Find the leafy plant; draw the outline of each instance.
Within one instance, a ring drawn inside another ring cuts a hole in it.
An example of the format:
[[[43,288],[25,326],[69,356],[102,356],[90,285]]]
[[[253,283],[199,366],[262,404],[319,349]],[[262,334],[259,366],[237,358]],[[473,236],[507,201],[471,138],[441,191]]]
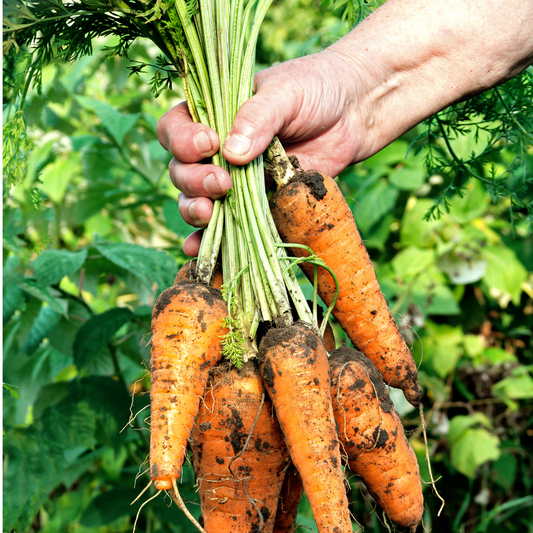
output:
[[[145,40],[129,43],[127,58],[108,57],[111,49],[125,48],[119,37],[93,41],[93,53],[72,64],[54,61],[42,66],[36,87],[21,73],[34,58],[7,32],[5,43],[12,45],[4,59],[5,127],[22,102],[27,139],[34,146],[29,156],[19,152],[19,170],[13,174],[17,187],[6,186],[3,217],[4,429],[4,531],[55,533],[59,531],[110,532],[130,531],[139,504],[129,506],[147,480],[142,465],[147,452],[146,407],[149,314],[155,296],[173,281],[174,272],[186,261],[180,246],[189,229],[179,217],[175,192],[166,176],[168,157],[156,141],[155,126],[160,114],[184,98],[175,68],[157,59],[159,52]],[[531,71],[499,88],[510,115],[495,92],[438,115],[459,164],[450,153],[436,117],[372,158],[346,171],[338,180],[356,216],[388,300],[412,340],[424,389],[430,455],[438,487],[447,504],[438,518],[440,503],[426,487],[425,527],[444,532],[529,532],[533,520],[531,443],[533,435],[531,341],[533,326],[533,259],[527,207],[530,196],[531,143],[512,118],[531,133],[529,102]],[[162,497],[141,510],[137,531],[194,531]],[[266,58],[290,57],[315,45],[308,35],[293,32],[286,47],[278,48],[275,25],[266,23],[260,53]],[[371,532],[386,531],[369,497],[357,479],[352,479],[351,509],[360,524]],[[316,3],[296,5],[324,37],[345,30],[339,10],[326,12]],[[423,480],[429,481],[419,419],[402,397],[394,397],[420,461]],[[196,503],[193,471],[186,465],[181,494]],[[309,504],[303,500],[297,523],[313,528]],[[149,80],[158,70],[160,97],[154,103]],[[422,219],[441,197],[440,218]],[[503,176],[491,192],[492,167]],[[275,4],[271,21],[282,14],[283,4]],[[439,168],[425,169],[428,153]],[[150,28],[152,13],[138,19]],[[147,4],[136,2],[139,12],[147,13]],[[468,180],[470,169],[484,180]],[[128,78],[131,65],[142,72]],[[3,14],[22,4],[11,2]],[[463,198],[449,195],[459,187]],[[337,341],[347,340],[337,328]],[[499,194],[501,184],[512,193]],[[189,505],[196,517],[198,506]]]

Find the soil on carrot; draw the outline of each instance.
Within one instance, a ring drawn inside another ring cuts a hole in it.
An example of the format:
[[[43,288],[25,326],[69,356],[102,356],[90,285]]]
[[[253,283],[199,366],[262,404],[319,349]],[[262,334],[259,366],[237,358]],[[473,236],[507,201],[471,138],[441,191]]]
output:
[[[381,375],[377,369],[368,358],[359,351],[343,346],[331,352],[330,362],[330,366],[341,367],[350,363],[356,363],[361,365],[368,373],[379,399],[382,410],[386,413],[391,412],[394,407],[386,388]],[[362,379],[357,379],[350,387],[353,391],[364,388],[366,382]]]
[[[302,173],[297,173],[293,181],[298,183],[302,183],[306,185],[310,190],[311,194],[315,197],[316,200],[321,200],[325,197],[328,192],[324,184],[324,179],[320,172],[316,170],[309,170]]]
[[[215,301],[222,299],[222,296],[220,290],[195,282],[187,281],[183,281],[172,287],[162,293],[155,303],[152,316],[152,319],[156,319],[159,315],[170,303],[174,297],[183,293],[193,295],[193,299],[198,298],[202,298],[209,306],[213,306]],[[203,290],[197,290],[200,286]]]

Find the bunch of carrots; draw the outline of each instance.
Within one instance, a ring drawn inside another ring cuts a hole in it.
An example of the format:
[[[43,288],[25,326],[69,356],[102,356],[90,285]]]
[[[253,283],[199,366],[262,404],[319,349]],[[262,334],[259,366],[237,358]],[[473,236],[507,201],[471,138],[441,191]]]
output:
[[[391,520],[414,531],[422,518],[423,504],[418,465],[384,384],[401,388],[412,405],[420,404],[421,391],[413,358],[388,308],[350,210],[334,180],[318,171],[304,172],[292,164],[276,138],[264,156],[244,167],[229,166],[219,154],[212,159],[230,172],[234,185],[225,201],[216,201],[213,216],[204,234],[198,258],[179,271],[174,286],[164,291],[155,304],[152,323],[150,474],[157,490],[169,491],[180,507],[188,512],[179,497],[177,482],[190,447],[202,510],[200,532],[294,532],[298,503],[305,490],[319,531],[341,533],[353,531],[347,500],[345,467],[358,474]],[[200,1],[195,12],[178,0],[174,4],[190,53],[181,51],[184,86],[192,118],[215,129],[223,140],[240,105],[252,95],[254,50],[260,24],[271,0]],[[346,348],[335,350],[335,342],[325,332],[332,312],[359,351]],[[314,285],[315,298],[309,306],[291,269],[298,263]],[[278,187],[267,202],[263,169],[265,162]],[[323,318],[318,316],[317,295],[329,306]]]
[[[179,271],[174,285],[161,293],[153,309],[151,351],[151,418],[150,473],[156,492],[167,491],[201,532],[294,532],[298,504],[304,490],[307,495],[319,532],[343,533],[353,531],[348,506],[345,468],[358,474],[391,521],[414,531],[422,518],[423,502],[417,462],[389,396],[385,385],[401,388],[410,403],[420,405],[421,393],[413,358],[389,310],[351,212],[334,180],[316,170],[304,172],[292,164],[275,138],[264,156],[241,168],[229,164],[217,153],[212,162],[229,170],[234,186],[225,199],[216,201],[211,221],[204,233],[198,259]],[[10,24],[11,38],[36,49],[36,59],[28,68],[28,81],[46,57],[76,58],[89,50],[83,39],[112,34],[120,36],[118,51],[125,51],[137,35],[153,40],[180,75],[192,119],[213,128],[224,140],[240,105],[252,96],[255,49],[260,27],[271,0],[24,0],[19,15],[23,23]],[[179,494],[178,483],[189,448],[192,453],[202,511],[200,524],[190,515]],[[332,312],[357,349],[337,348],[327,327]],[[314,285],[314,298],[309,306],[292,270],[298,264]],[[268,199],[264,176],[265,163],[278,188]],[[318,315],[318,295],[328,307],[323,317]]]

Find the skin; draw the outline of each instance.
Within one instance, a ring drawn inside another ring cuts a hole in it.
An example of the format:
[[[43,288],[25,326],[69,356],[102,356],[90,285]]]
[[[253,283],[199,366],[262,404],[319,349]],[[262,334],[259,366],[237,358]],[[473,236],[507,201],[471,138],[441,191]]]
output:
[[[256,76],[256,94],[241,107],[222,149],[223,156],[231,163],[241,165],[250,162],[265,150],[273,136],[277,134],[288,152],[297,156],[304,170],[316,168],[334,177],[348,166],[371,156],[427,117],[455,102],[467,99],[516,75],[533,62],[533,0],[510,0],[504,3],[499,0],[389,0],[343,38],[320,53],[282,63],[263,71]],[[223,197],[231,186],[230,176],[222,169],[201,161],[219,151],[220,140],[215,132],[204,125],[193,123],[183,102],[163,115],[158,124],[158,140],[173,157],[168,169],[172,182],[181,192],[179,202],[180,213],[186,222],[198,228],[207,225],[212,212],[212,200]],[[201,234],[195,231],[184,243],[184,253],[197,256]]]

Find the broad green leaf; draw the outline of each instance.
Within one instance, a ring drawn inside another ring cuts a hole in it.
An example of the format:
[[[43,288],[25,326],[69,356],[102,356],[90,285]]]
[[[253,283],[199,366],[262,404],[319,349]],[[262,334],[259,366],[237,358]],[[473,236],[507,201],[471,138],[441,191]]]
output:
[[[497,460],[500,456],[499,439],[484,429],[474,429],[470,428],[465,431],[457,441],[451,446],[451,461],[454,467],[460,472],[469,478],[473,478],[477,467],[490,460]]]
[[[118,203],[122,199],[128,197],[132,192],[111,182],[97,181],[92,181],[88,187],[80,191],[77,200],[66,213],[66,216],[76,224],[82,224],[95,214],[101,212],[104,207]]]
[[[94,316],[88,320],[81,326],[76,335],[73,348],[74,358],[75,364],[80,370],[86,367],[89,362],[109,343],[114,335],[121,327],[132,319],[134,315],[128,308],[114,308],[110,310]]]
[[[492,429],[492,425],[488,417],[483,413],[477,412],[471,415],[459,415],[451,419],[447,439],[448,437],[448,443],[452,446],[460,439],[466,430],[475,426],[483,426],[489,429]]]
[[[39,187],[55,204],[59,204],[63,201],[69,182],[75,177],[81,173],[81,158],[79,153],[75,152],[69,152],[69,153],[58,157],[54,162],[46,166],[40,178],[43,182]]]
[[[13,315],[17,310],[23,310],[25,303],[25,299],[24,292],[19,286],[13,286],[8,288],[4,289],[3,298],[3,324],[6,325]]]
[[[502,453],[499,459],[496,460],[492,466],[491,477],[497,484],[505,490],[510,490],[515,483],[518,467],[518,463],[515,457],[510,453]]]
[[[445,324],[441,325],[432,324],[428,323],[427,327],[429,336],[423,338],[424,360],[431,364],[433,368],[441,378],[446,377],[456,366],[461,354],[459,349],[463,336],[461,326],[453,327]]]
[[[153,283],[157,284],[159,292],[172,285],[175,277],[176,267],[176,262],[170,255],[165,252],[143,247],[138,245],[127,243],[95,243],[95,246],[101,254],[114,263],[124,269],[128,271],[141,280],[148,289],[153,290]]]
[[[12,398],[17,399],[21,398],[20,397],[19,393],[18,388],[14,386],[7,383],[3,383],[3,388],[7,390]]]
[[[495,384],[492,388],[492,390],[495,395],[504,399],[511,399],[516,400],[533,398],[533,379],[525,367],[521,366],[513,369],[512,374]]]
[[[17,255],[11,254],[5,261],[3,268],[3,282],[4,286],[10,286],[15,285],[22,281],[24,277],[21,271],[21,264],[20,259]]]
[[[449,213],[452,218],[461,224],[466,224],[485,213],[489,202],[489,198],[479,180],[471,180],[467,183],[464,197],[456,196],[450,200],[450,208]]]
[[[4,459],[6,467],[3,478],[4,500],[4,512],[3,523],[4,531],[11,531],[13,527],[20,531],[30,531],[30,525],[40,506],[48,494],[55,489],[67,464],[60,444],[43,438],[43,433],[33,426],[26,429],[18,429],[7,431],[4,440]]]
[[[443,225],[444,220],[424,220],[425,216],[434,204],[432,200],[422,199],[410,198],[403,216],[400,232],[400,242],[403,247],[414,246],[425,248],[428,247],[433,247],[436,243],[439,237],[437,230]]]
[[[427,175],[425,170],[422,166],[418,166],[406,164],[400,168],[396,169],[390,173],[389,178],[390,183],[401,190],[408,190],[408,191],[420,189],[424,185]]]
[[[62,476],[61,482],[66,485],[67,488],[71,488],[74,483],[79,480],[81,476],[87,472],[90,468],[94,467],[94,465],[101,457],[108,448],[102,445],[95,450],[85,454],[78,458],[69,466],[65,470]]]
[[[491,347],[483,350],[482,355],[483,363],[485,364],[489,363],[489,365],[494,366],[503,364],[508,363],[514,363],[518,362],[517,357],[511,353],[501,348]]]
[[[447,316],[460,314],[460,308],[454,295],[450,288],[446,285],[436,283],[431,286],[423,285],[424,291],[417,290],[422,285],[415,282],[413,285],[413,300],[422,310],[426,315],[440,315]]]
[[[103,126],[109,131],[116,141],[118,145],[122,145],[124,137],[131,129],[135,125],[141,114],[140,113],[130,114],[126,114],[122,113],[106,103],[86,96],[77,96],[76,98],[81,105],[96,112]]]
[[[466,354],[472,358],[477,356],[483,353],[484,347],[484,343],[482,339],[479,335],[468,334],[463,337],[463,346]]]
[[[41,418],[42,414],[46,409],[59,403],[69,394],[69,383],[64,381],[48,384],[41,388],[35,402],[34,411],[34,417],[37,419]]]
[[[55,311],[66,316],[66,311],[69,304],[64,300],[58,298],[59,294],[58,292],[49,287],[43,287],[31,278],[24,278],[23,280],[19,281],[18,286],[32,296],[48,304]]]
[[[482,278],[496,298],[498,298],[501,306],[505,308],[508,302],[512,301],[515,305],[519,305],[522,292],[521,284],[526,281],[528,274],[525,268],[512,250],[506,247],[487,246],[483,250],[483,255],[487,262],[487,269],[485,274]]]
[[[13,237],[22,233],[25,229],[25,225],[23,224],[21,211],[17,208],[12,208],[9,206],[5,206],[3,214],[3,226],[2,231],[4,239],[5,238]]]
[[[428,376],[425,372],[418,375],[420,384],[434,402],[443,402],[447,400],[449,396],[449,392],[447,391],[445,382],[437,377]]]
[[[163,213],[167,227],[176,233],[179,237],[186,238],[194,229],[184,221],[179,211],[178,204],[175,200],[169,199],[163,204]]]
[[[399,140],[388,145],[369,159],[365,161],[365,166],[372,168],[376,166],[389,165],[395,165],[404,161],[406,158],[409,146],[407,142],[402,140]]]
[[[79,270],[83,265],[87,256],[87,249],[83,249],[77,252],[71,252],[67,250],[44,250],[32,263],[35,276],[39,284],[43,286],[52,285],[57,283],[66,276],[70,276]]]
[[[45,337],[52,331],[59,321],[62,316],[49,306],[42,306],[40,311],[26,340],[24,348],[24,352],[29,355],[32,355],[39,346]]]
[[[170,158],[170,154],[162,147],[158,140],[148,141],[147,146],[151,159],[161,159],[166,160]]]
[[[430,266],[435,260],[435,256],[434,251],[410,246],[399,253],[393,258],[392,263],[394,270],[399,277],[405,281],[410,281],[418,274],[422,272]]]
[[[52,407],[45,410],[42,416],[42,422],[44,438],[60,443],[61,447],[65,450],[79,446],[93,447],[95,443],[96,420],[96,416],[93,409],[87,401],[74,401],[71,394],[60,402]]]
[[[365,238],[365,231],[369,231],[373,225],[380,221],[383,217],[391,212],[395,205],[399,192],[396,188],[392,186],[385,180],[380,180],[362,195],[357,198],[359,205],[351,206],[356,222],[361,231],[363,239]]]
[[[391,232],[391,225],[394,220],[394,216],[392,214],[388,214],[374,225],[367,235],[362,235],[366,248],[374,248],[381,251],[385,250],[385,245]]]
[[[80,524],[87,528],[100,528],[110,524],[119,518],[137,512],[139,507],[143,501],[137,501],[132,508],[131,504],[139,494],[138,490],[133,489],[117,488],[106,492],[97,496],[91,501],[81,517]]]

